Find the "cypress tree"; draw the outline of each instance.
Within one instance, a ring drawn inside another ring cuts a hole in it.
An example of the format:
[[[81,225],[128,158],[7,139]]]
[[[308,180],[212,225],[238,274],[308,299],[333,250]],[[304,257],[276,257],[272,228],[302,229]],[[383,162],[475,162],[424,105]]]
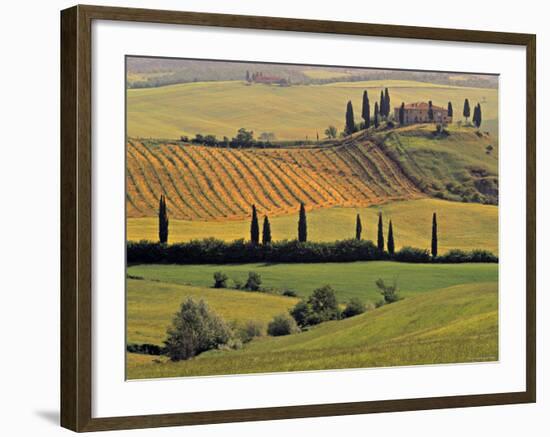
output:
[[[250,230],[250,239],[252,243],[257,244],[259,243],[259,224],[258,220],[257,211],[255,205],[252,205],[252,216]]]
[[[428,104],[429,106],[428,113],[428,117],[430,121],[432,121],[434,120],[433,105],[431,99]]]
[[[470,107],[468,99],[466,98],[464,102],[463,115],[467,122],[470,115]]]
[[[370,104],[367,91],[365,90],[363,94],[362,109],[362,117],[364,121],[366,129],[370,128]]]
[[[385,110],[386,110],[385,105],[385,101],[384,94],[383,90],[381,90],[380,97],[379,111],[379,115],[383,117],[386,115]]]
[[[361,221],[360,216],[361,215],[357,214],[356,219],[356,240],[361,240],[362,229],[362,225]]]
[[[432,257],[436,259],[438,252],[438,245],[437,224],[437,219],[435,211],[433,214],[432,223],[432,234],[431,249]]]
[[[159,239],[160,243],[167,243],[168,239],[168,230],[169,220],[168,218],[166,204],[164,195],[161,194],[159,204],[159,211],[158,215],[159,219]]]
[[[482,120],[481,111],[481,107],[479,103],[475,106],[474,110],[473,119],[474,124],[478,129],[481,125]]]
[[[303,201],[300,205],[299,219],[298,226],[298,241],[302,242],[306,242],[307,240],[307,221],[305,207]]]
[[[262,244],[266,245],[271,243],[272,239],[271,232],[270,223],[268,218],[267,215],[264,218],[262,236]]]
[[[346,120],[345,131],[347,135],[351,134],[356,131],[355,130],[355,125],[353,109],[352,102],[348,100],[346,111]]]
[[[380,255],[384,254],[384,242],[383,227],[382,214],[381,212],[379,213],[378,226],[377,247]]]
[[[449,100],[448,105],[447,111],[448,113],[448,117],[453,117],[453,109],[452,104]]]
[[[404,125],[405,123],[404,119],[405,109],[405,105],[403,101],[399,109],[399,121],[401,125]]]
[[[378,102],[375,102],[374,113],[374,124],[375,128],[378,128],[379,126],[379,109]]]
[[[390,114],[390,99],[389,92],[388,88],[385,88],[384,102],[385,106],[385,115],[387,118]]]
[[[395,252],[395,247],[392,222],[390,219],[389,224],[387,245],[387,249],[390,256],[393,256]]]

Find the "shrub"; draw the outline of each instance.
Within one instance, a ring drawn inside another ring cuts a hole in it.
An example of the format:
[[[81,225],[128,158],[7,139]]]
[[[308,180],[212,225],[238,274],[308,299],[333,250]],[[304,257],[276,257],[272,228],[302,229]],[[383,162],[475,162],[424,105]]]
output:
[[[352,317],[363,313],[367,310],[365,305],[360,299],[356,298],[352,298],[348,303],[342,313],[342,317],[345,318]]]
[[[241,290],[243,287],[243,282],[241,280],[237,279],[233,279],[234,289],[239,290]]]
[[[302,263],[365,261],[385,259],[371,241],[354,239],[331,242],[319,242],[277,241],[267,245],[250,244],[241,239],[230,242],[226,242],[212,238],[200,240],[193,240],[185,243],[163,244],[148,241],[132,242],[127,242],[127,264],[223,264],[261,262]],[[394,260],[405,262],[419,262],[423,263],[432,262],[430,255],[426,250],[417,248],[405,247],[395,254]],[[447,195],[439,192],[440,197],[459,200],[460,196]],[[445,262],[454,262],[452,257]]]
[[[394,256],[395,260],[403,262],[411,262],[426,263],[431,261],[430,254],[427,249],[423,249],[415,248],[407,246],[396,252]]]
[[[126,348],[128,352],[141,354],[152,355],[161,355],[165,353],[165,349],[157,345],[151,344],[135,344],[129,343]]]
[[[237,332],[238,336],[243,343],[250,342],[253,338],[262,336],[264,333],[264,326],[261,322],[253,321],[247,321],[244,326],[238,328]]]
[[[325,285],[325,286],[315,289],[309,298],[308,303],[311,307],[312,313],[319,315],[321,321],[333,320],[340,318],[340,311],[334,290],[330,285]]]
[[[226,343],[218,345],[218,349],[223,350],[236,350],[241,349],[243,345],[243,341],[239,338],[232,337]]]
[[[300,327],[312,326],[330,320],[336,320],[340,318],[341,314],[334,291],[331,286],[327,285],[317,289],[313,293],[307,300],[303,300],[299,302],[291,309],[290,314]]]
[[[303,327],[307,326],[309,318],[311,314],[311,308],[305,300],[301,300],[290,310],[290,314],[296,322],[298,326]]]
[[[256,272],[249,272],[249,275],[247,281],[245,285],[245,289],[252,291],[259,291],[262,282],[260,274]]]
[[[230,330],[222,319],[209,309],[202,299],[197,303],[191,299],[189,299],[182,303],[179,311],[175,314],[171,325],[167,331],[167,338],[164,343],[166,348],[166,353],[172,361],[186,360],[205,351],[216,348],[228,342],[231,336]]]
[[[228,276],[222,272],[218,271],[213,274],[214,282],[214,288],[227,288],[227,284]]]
[[[268,326],[267,331],[270,336],[280,336],[287,335],[299,332],[299,329],[294,319],[285,314],[281,314],[274,317],[274,319],[270,322]]]
[[[284,296],[291,297],[296,297],[299,295],[296,292],[296,291],[290,289],[286,289],[282,291],[282,295]]]
[[[397,283],[394,280],[394,284],[390,286],[385,284],[381,278],[376,281],[376,285],[380,293],[382,294],[384,303],[387,304],[393,303],[401,299],[398,293]]]

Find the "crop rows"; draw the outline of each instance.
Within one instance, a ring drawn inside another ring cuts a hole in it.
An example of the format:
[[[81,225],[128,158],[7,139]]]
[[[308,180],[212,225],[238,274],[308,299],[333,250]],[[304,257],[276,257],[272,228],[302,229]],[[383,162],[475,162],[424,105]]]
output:
[[[307,210],[335,206],[367,206],[391,200],[416,198],[422,195],[414,184],[380,148],[369,142],[349,142],[332,146],[303,148],[230,149],[181,144],[146,144],[136,141],[129,141],[127,147],[127,212],[129,217],[156,216],[160,194],[165,195],[170,218],[189,220],[237,220],[249,217],[252,203],[256,205],[261,214],[278,215],[293,213],[298,210],[300,202],[305,202]]]

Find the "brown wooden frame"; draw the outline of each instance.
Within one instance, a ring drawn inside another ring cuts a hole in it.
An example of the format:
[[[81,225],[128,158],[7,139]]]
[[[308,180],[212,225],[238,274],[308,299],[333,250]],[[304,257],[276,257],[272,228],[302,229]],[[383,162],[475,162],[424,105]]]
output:
[[[465,30],[263,17],[88,6],[80,5],[61,11],[61,425],[77,432],[168,426],[344,415],[536,402],[536,261],[535,224],[536,210],[535,184],[536,108],[536,35]],[[312,405],[218,411],[103,418],[92,418],[92,328],[91,263],[92,259],[91,218],[91,26],[92,20],[108,20],[307,32],[515,45],[526,47],[527,154],[527,256],[526,391],[520,392]]]

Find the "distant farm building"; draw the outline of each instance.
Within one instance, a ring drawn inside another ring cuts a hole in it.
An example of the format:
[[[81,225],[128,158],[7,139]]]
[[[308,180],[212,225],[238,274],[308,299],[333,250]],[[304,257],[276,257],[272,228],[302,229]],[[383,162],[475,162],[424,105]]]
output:
[[[264,73],[258,72],[252,74],[249,78],[249,82],[264,84],[287,85],[288,83],[287,79],[277,76],[264,75]]]
[[[430,120],[429,115],[429,104],[425,102],[416,102],[404,106],[404,124],[426,123],[431,121],[441,123],[451,123],[453,118],[448,116],[447,108],[432,105],[433,116],[433,120]],[[395,119],[399,120],[399,115],[400,107],[395,107]]]

